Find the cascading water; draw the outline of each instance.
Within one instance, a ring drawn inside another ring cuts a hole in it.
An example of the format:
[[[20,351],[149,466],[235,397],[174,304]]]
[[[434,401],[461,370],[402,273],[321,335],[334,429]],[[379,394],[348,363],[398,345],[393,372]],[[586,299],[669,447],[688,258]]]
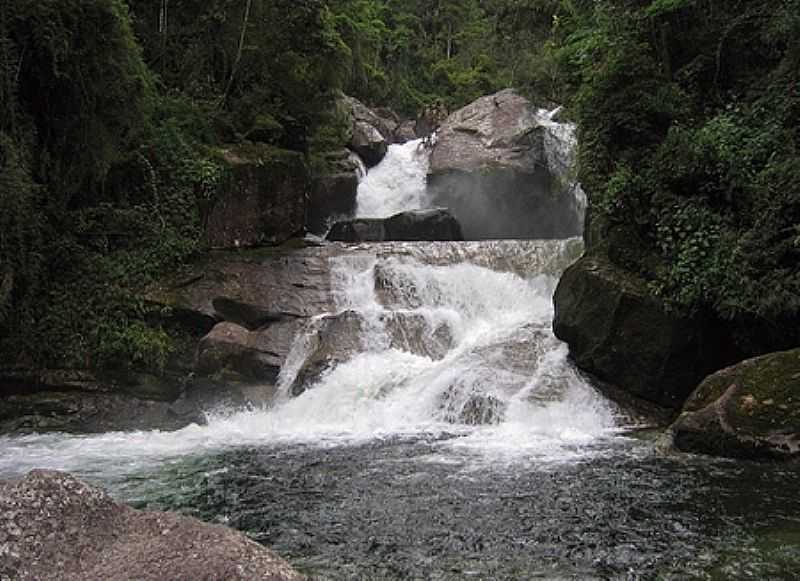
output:
[[[280,379],[284,399],[271,408],[230,413],[211,413],[207,426],[193,426],[174,433],[148,432],[81,437],[44,435],[5,440],[0,459],[0,475],[42,466],[87,472],[124,472],[180,455],[274,442],[334,443],[395,435],[457,433],[465,438],[449,442],[479,451],[483,445],[495,453],[564,459],[567,447],[606,435],[615,426],[611,408],[571,369],[565,347],[551,334],[552,295],[557,273],[580,246],[578,241],[507,241],[497,242],[386,244],[357,248],[333,261],[332,273],[336,311],[313,319],[296,341]],[[319,340],[320,322],[341,318],[344,313],[357,324],[344,327],[353,349],[340,355],[338,365],[329,367],[296,398],[289,397],[290,388],[310,356],[309,344],[324,350],[345,338],[335,334]],[[484,265],[468,262],[470,256]]]
[[[424,146],[423,140],[419,139],[402,144],[389,145],[386,156],[382,162],[363,177],[359,185],[357,199],[357,217],[384,218],[405,210],[414,210],[429,207],[429,202],[426,192],[426,183],[429,155],[429,150]]]
[[[58,434],[0,437],[0,478],[14,476],[33,468],[65,469],[108,486],[115,495],[141,507],[178,510],[243,529],[319,579],[664,579],[782,578],[783,567],[800,567],[800,556],[784,548],[786,522],[800,522],[796,472],[656,455],[650,442],[621,435],[614,409],[569,364],[566,347],[551,334],[552,293],[559,275],[581,250],[580,240],[364,244],[345,247],[330,261],[334,308],[311,319],[297,337],[279,378],[279,399],[266,409],[209,412],[208,424],[169,433],[155,431],[78,436]],[[359,193],[359,215],[381,216],[427,205],[424,184],[428,154],[413,143],[392,147],[385,162],[364,177]]]

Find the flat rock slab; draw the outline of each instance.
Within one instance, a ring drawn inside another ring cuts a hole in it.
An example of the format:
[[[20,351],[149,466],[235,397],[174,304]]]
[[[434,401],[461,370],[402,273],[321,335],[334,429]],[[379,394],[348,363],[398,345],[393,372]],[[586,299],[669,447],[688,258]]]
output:
[[[269,550],[236,531],[176,514],[138,511],[115,501],[101,489],[89,485],[66,473],[35,470],[19,481],[0,483],[0,579],[49,581],[82,581],[90,579],[157,581],[172,579],[245,580],[295,581],[305,578]]]
[[[413,210],[399,213],[387,218],[361,218],[337,222],[331,229],[327,237],[330,241],[353,242],[412,241],[459,241],[464,239],[458,220],[445,208],[434,208],[423,210]]]
[[[158,286],[151,289],[148,297],[151,301],[171,308],[176,314],[193,321],[207,320],[206,333],[219,321],[233,322],[251,330],[288,318],[307,317],[330,311],[332,307],[329,258],[344,252],[332,246],[324,247],[313,246],[305,248],[289,248],[257,249],[239,252],[218,252],[210,254],[184,271],[161,281]]]

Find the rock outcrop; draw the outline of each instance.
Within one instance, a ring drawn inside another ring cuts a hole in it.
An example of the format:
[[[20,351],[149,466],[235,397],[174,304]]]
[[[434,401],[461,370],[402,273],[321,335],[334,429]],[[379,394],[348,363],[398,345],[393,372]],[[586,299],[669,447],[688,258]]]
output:
[[[398,125],[396,118],[391,114],[382,115],[366,106],[355,98],[344,96],[341,100],[341,106],[347,113],[351,122],[351,136],[347,146],[362,158],[368,167],[372,167],[380,163],[386,153],[388,145],[392,143],[394,133]]]
[[[645,282],[600,256],[585,256],[565,271],[558,285],[554,298],[555,308],[554,333],[569,345],[571,354],[579,367],[643,399],[667,407],[678,408],[702,378],[726,363],[723,344],[715,333],[713,324],[668,311],[662,303],[650,293]]]
[[[685,405],[682,413],[671,427],[673,443],[678,450],[730,457],[757,459],[786,459],[800,456],[800,348],[789,351],[774,353],[747,360],[716,372],[705,379],[693,393]]]
[[[151,289],[147,298],[152,302],[170,309],[175,317],[193,326],[200,320],[207,322],[206,332],[210,331],[215,323],[225,321],[236,323],[250,330],[256,330],[269,324],[291,318],[308,317],[329,311],[332,306],[329,259],[342,251],[336,247],[287,247],[256,249],[234,253],[222,252],[209,254],[202,259],[165,279]]]
[[[201,339],[197,351],[196,372],[205,376],[211,376],[229,381],[265,383],[275,383],[281,368],[290,350],[294,336],[303,324],[302,319],[289,319],[266,326],[263,330],[251,331],[234,323],[224,322],[217,324],[210,333]]]
[[[415,210],[398,213],[388,218],[361,218],[334,223],[326,239],[333,241],[349,242],[384,241],[451,241],[464,240],[459,223],[447,209],[438,208],[425,210]]]
[[[416,122],[412,120],[406,120],[399,124],[394,133],[393,143],[402,144],[419,138],[416,132]]]
[[[526,99],[509,89],[481,98],[450,115],[440,127],[432,150],[428,186],[435,204],[449,208],[461,224],[466,239],[517,238],[565,238],[581,234],[583,209],[571,182],[551,151],[554,141],[568,137],[561,126],[539,111]]]
[[[217,405],[240,406],[265,404],[274,396],[274,387],[268,383],[247,381],[237,383],[227,380],[218,382],[187,372],[171,371],[159,376],[130,370],[121,370],[115,373],[83,370],[42,370],[35,372],[28,370],[0,369],[0,433],[64,432],[71,433],[99,433],[111,431],[148,430],[176,430],[192,423],[205,424],[205,411]]]
[[[221,152],[227,166],[223,173],[223,179],[214,197],[206,202],[203,213],[206,243],[213,248],[235,248],[281,243],[304,230],[307,198],[310,187],[310,179],[302,154],[284,150],[261,144],[233,146]]]
[[[311,317],[333,309],[329,258],[342,251],[332,246],[311,248],[285,247],[213,252],[164,279],[150,289],[145,298],[162,309],[162,325],[178,333],[178,351],[171,356],[165,371],[160,373],[125,368],[114,372],[76,369],[54,370],[0,369],[0,433],[48,432],[93,433],[116,430],[175,429],[205,421],[203,412],[218,405],[239,406],[268,404],[275,393],[275,379],[291,347],[295,332]]]
[[[203,523],[195,519],[170,513],[142,512],[116,502],[101,489],[88,485],[65,473],[35,470],[17,482],[0,482],[0,579],[76,581],[90,579],[157,581],[164,579],[204,579],[298,581],[304,578],[278,556],[240,533],[222,526]]]
[[[354,153],[344,150],[329,155],[327,159],[328,170],[323,173],[314,177],[308,201],[308,207],[306,217],[306,229],[313,234],[323,235],[333,219],[351,216],[355,213],[358,187],[361,168],[361,161]]]

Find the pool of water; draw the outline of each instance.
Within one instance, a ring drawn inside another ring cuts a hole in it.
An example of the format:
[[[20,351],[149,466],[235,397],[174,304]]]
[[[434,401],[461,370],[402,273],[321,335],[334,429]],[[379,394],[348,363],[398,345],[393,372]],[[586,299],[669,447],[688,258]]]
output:
[[[110,479],[96,474],[90,477],[110,488],[115,495],[140,508],[178,510],[205,520],[233,526],[272,548],[314,579],[795,579],[800,573],[800,470],[797,466],[757,464],[662,454],[647,440],[617,435],[574,447],[581,453],[566,460],[499,456],[462,445],[466,435],[440,433],[325,445],[268,445],[176,458],[156,467]]]

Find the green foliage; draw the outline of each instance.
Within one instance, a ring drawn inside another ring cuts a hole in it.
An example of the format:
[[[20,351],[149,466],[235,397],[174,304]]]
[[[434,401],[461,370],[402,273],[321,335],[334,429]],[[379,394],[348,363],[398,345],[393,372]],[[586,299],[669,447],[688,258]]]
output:
[[[558,46],[552,50],[565,72],[565,83],[575,89],[572,109],[581,129],[581,179],[590,196],[593,228],[606,232],[611,256],[635,257],[634,264],[625,264],[650,280],[652,288],[676,308],[693,311],[708,310],[733,321],[755,321],[769,328],[795,328],[800,316],[800,256],[797,243],[800,202],[797,158],[800,114],[800,17],[800,2],[661,0],[639,3],[616,0],[599,3],[582,3],[558,21]],[[633,232],[638,251],[627,253],[616,247],[626,244],[612,233],[621,227]],[[791,345],[800,340],[800,334],[792,331],[776,335],[773,347]]]
[[[125,150],[144,123],[144,100],[150,88],[150,80],[128,22],[126,5],[120,0],[20,0],[12,4],[4,22],[7,37],[13,42],[20,57],[17,74],[18,110],[33,121],[36,145],[32,168],[35,178],[42,183],[52,184],[50,201],[64,208],[79,193],[85,196],[95,184],[101,183],[108,169],[123,156]]]

